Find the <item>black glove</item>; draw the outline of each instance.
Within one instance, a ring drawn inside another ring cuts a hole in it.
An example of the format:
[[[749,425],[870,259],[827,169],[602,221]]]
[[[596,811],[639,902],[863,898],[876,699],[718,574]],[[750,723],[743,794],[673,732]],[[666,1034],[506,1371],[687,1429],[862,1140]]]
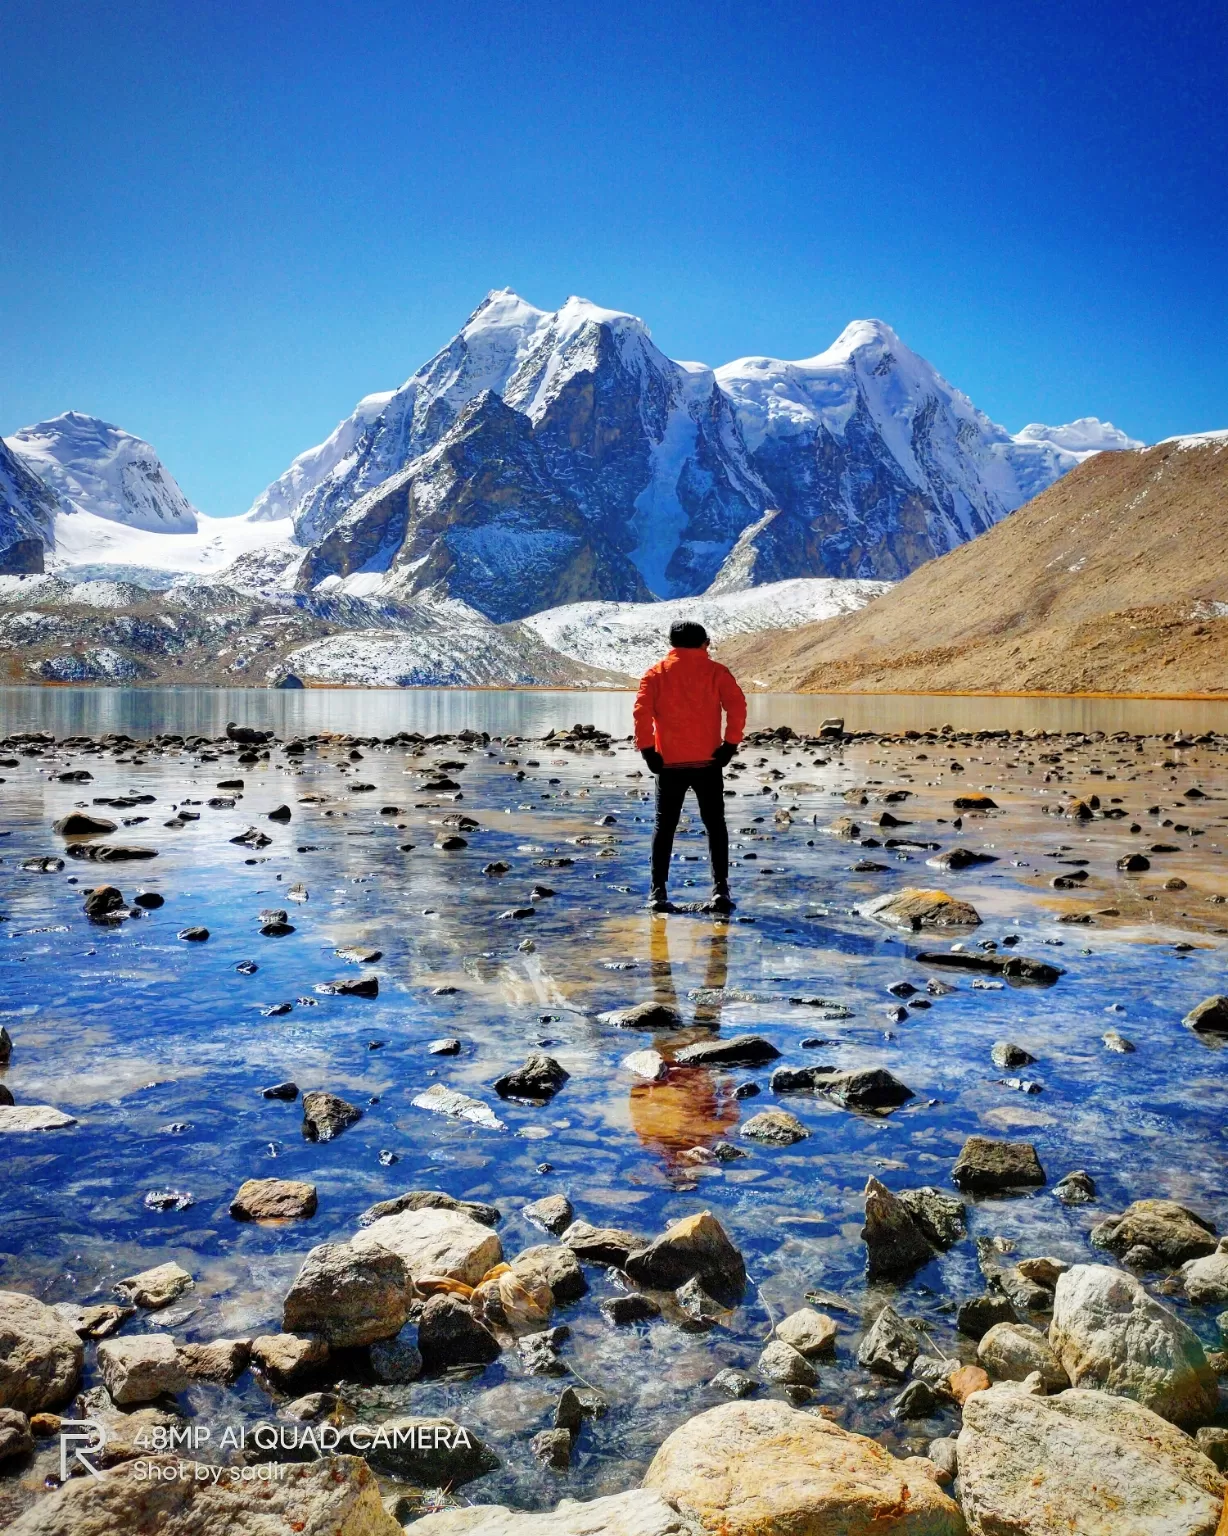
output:
[[[736,745],[728,742],[722,742],[713,755],[713,765],[723,770],[733,759],[737,751]]]
[[[641,755],[650,771],[654,775],[659,775],[665,765],[660,753],[654,748],[641,749]]]

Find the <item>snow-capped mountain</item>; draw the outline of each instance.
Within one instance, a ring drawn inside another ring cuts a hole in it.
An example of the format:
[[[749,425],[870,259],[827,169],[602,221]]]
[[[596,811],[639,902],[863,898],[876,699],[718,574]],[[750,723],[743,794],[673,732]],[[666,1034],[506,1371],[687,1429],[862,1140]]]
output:
[[[814,575],[893,579],[983,531],[1096,450],[1137,446],[1113,427],[1088,417],[1064,427],[1029,426],[1012,438],[878,321],[855,321],[827,351],[800,363],[749,357],[717,369],[669,360],[638,318],[573,298],[551,314],[502,289],[487,296],[456,337],[397,391],[367,397],[325,443],[301,456],[253,505],[249,517],[289,516],[307,555],[281,579],[305,589],[324,583],[357,593],[454,595],[501,619],[571,600],[674,598]]]
[[[57,494],[68,509],[148,532],[195,533],[198,515],[148,443],[111,424],[77,412],[66,412],[49,420],[23,428],[5,441]]]
[[[54,493],[0,438],[0,574],[40,573],[44,570],[45,550],[52,537],[55,517],[60,505]]]

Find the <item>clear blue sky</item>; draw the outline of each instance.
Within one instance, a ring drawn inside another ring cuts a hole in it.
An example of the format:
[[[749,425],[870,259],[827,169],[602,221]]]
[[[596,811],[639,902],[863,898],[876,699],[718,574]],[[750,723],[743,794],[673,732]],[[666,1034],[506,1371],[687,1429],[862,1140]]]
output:
[[[0,0],[0,432],[70,408],[100,415],[150,439],[199,508],[236,513],[301,450],[325,436],[362,394],[396,386],[452,335],[489,288],[510,285],[544,308],[574,293],[642,315],[667,354],[716,364],[751,352],[798,358],[823,349],[852,317],[879,316],[1008,428],[1095,413],[1144,438],[1228,425],[1228,13],[1221,0],[976,3],[630,0],[590,8],[567,3],[201,3],[79,0],[65,9]]]

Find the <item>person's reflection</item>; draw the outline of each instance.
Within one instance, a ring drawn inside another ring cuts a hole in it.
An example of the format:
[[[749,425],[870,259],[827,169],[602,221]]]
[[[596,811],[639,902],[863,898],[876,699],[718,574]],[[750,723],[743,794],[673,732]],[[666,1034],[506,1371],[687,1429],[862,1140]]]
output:
[[[733,1097],[733,1083],[725,1073],[701,1067],[675,1067],[658,1083],[636,1083],[630,1091],[630,1120],[643,1145],[662,1157],[670,1173],[692,1166],[681,1156],[697,1148],[705,1148],[727,1136],[738,1119],[737,1101]],[[728,969],[728,927],[720,922],[708,930],[704,986],[695,1001],[691,1024],[672,1034],[654,1036],[653,1046],[669,1063],[683,1046],[710,1036],[719,1026]],[[651,923],[651,965],[655,1000],[682,1011],[674,981],[668,943],[668,923],[658,920]]]

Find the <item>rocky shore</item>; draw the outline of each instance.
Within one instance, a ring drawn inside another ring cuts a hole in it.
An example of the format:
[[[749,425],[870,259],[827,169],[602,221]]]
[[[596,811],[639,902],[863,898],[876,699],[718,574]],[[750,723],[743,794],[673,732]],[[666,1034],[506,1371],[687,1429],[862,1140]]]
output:
[[[728,777],[739,912],[714,919],[685,890],[702,845],[680,837],[673,917],[641,913],[647,784],[628,745],[582,725],[531,742],[483,735],[275,738],[237,726],[220,738],[12,735],[0,744],[13,830],[3,860],[14,892],[4,922],[14,976],[59,1012],[53,943],[87,940],[121,1009],[140,1009],[139,966],[172,968],[185,1017],[167,1083],[236,1063],[246,1099],[195,1145],[196,1188],[154,1184],[121,1223],[109,1185],[69,1195],[73,1143],[131,1173],[192,1125],[134,1118],[123,1093],[43,1098],[46,1020],[16,993],[0,1027],[0,1141],[21,1181],[72,1224],[66,1250],[21,1190],[0,1273],[0,1522],[19,1536],[119,1532],[475,1536],[1216,1536],[1227,1528],[1228,1163],[1223,1138],[1228,999],[1210,984],[1223,958],[1225,739],[991,732],[847,733],[835,719],[814,735],[756,732]],[[705,985],[679,990],[669,936],[699,943]],[[297,997],[255,1005],[226,990],[272,971]],[[491,1497],[511,1467],[535,1469],[535,1508]],[[242,921],[207,900],[209,883],[245,891]],[[1131,1023],[1130,1002],[1149,974],[1162,1005]],[[349,905],[320,910],[319,855]],[[208,1017],[221,1056],[190,1055]],[[91,1422],[90,1440],[60,1442],[65,1420]],[[74,1055],[55,1058],[66,1095]]]

